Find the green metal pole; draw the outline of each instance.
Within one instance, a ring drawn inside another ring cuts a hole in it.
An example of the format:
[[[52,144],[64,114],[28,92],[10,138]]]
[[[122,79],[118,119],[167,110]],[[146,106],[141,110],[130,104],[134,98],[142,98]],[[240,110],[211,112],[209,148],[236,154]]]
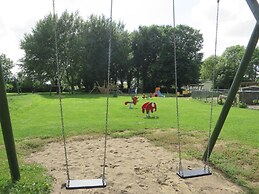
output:
[[[18,162],[16,152],[15,146],[13,133],[12,130],[10,115],[8,105],[7,99],[4,82],[2,66],[0,63],[0,119],[2,130],[5,146],[9,165],[11,176],[13,181],[18,181],[20,178],[20,174]]]
[[[249,41],[244,55],[237,71],[234,79],[230,89],[225,103],[220,114],[208,144],[203,156],[203,160],[206,161],[208,155],[209,158],[220,133],[228,114],[231,107],[234,99],[238,90],[244,75],[256,46],[259,36],[259,26],[257,23],[254,28],[253,32]]]

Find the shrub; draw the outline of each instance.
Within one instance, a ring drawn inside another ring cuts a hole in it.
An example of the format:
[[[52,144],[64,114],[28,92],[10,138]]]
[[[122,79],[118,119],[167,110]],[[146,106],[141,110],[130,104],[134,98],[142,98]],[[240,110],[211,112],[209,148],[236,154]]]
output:
[[[241,101],[238,105],[239,108],[247,108],[247,104],[242,102]]]

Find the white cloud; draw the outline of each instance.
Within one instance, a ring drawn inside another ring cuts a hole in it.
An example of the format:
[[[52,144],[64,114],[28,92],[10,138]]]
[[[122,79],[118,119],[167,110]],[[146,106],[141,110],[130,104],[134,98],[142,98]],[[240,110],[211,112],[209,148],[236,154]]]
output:
[[[9,0],[1,3],[0,12],[0,21],[1,25],[0,38],[0,53],[4,53],[16,63],[23,55],[23,51],[19,49],[20,41],[25,33],[29,33],[39,19],[44,17],[44,15],[49,14],[51,10],[47,2],[43,0],[25,0],[21,1],[15,0]]]
[[[228,47],[234,45],[240,44],[241,45],[246,45],[249,39],[255,24],[255,20],[248,6],[245,1],[241,0],[229,0],[227,1],[220,1],[219,12],[218,44],[217,53],[220,54]],[[204,51],[206,57],[214,54],[215,35],[216,23],[216,0],[214,1],[200,0],[198,4],[193,8],[192,13],[194,20],[194,26],[200,30],[204,37]]]

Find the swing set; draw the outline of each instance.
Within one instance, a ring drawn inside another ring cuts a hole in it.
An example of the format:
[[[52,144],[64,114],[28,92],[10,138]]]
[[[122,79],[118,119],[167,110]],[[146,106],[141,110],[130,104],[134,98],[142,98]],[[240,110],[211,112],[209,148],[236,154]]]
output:
[[[243,57],[235,76],[225,103],[223,107],[213,131],[211,135],[212,123],[212,113],[213,101],[211,101],[210,121],[209,138],[208,144],[203,156],[203,161],[205,162],[205,166],[203,169],[183,170],[181,152],[181,135],[180,130],[179,107],[178,98],[176,94],[176,119],[178,134],[179,167],[177,174],[182,178],[190,178],[199,176],[210,175],[211,173],[209,166],[209,159],[211,154],[222,128],[243,77],[253,54],[259,37],[259,3],[255,0],[246,0],[248,5],[257,21],[247,46]],[[91,179],[75,180],[70,178],[66,142],[63,112],[60,77],[59,53],[57,43],[57,30],[55,6],[55,0],[53,0],[53,16],[55,23],[54,27],[55,41],[55,53],[58,79],[59,99],[60,115],[64,149],[66,169],[67,178],[66,187],[68,189],[95,188],[106,186],[105,172],[106,162],[107,140],[108,133],[109,113],[109,90],[107,90],[106,105],[106,121],[104,135],[103,167],[102,172],[102,177],[98,179]],[[9,166],[12,179],[14,182],[20,180],[20,173],[17,158],[9,111],[3,76],[2,67],[0,63],[0,119],[4,140]],[[109,87],[111,60],[111,53],[112,21],[112,16],[113,0],[111,0],[110,15],[110,24],[108,61],[107,68],[107,82]],[[174,57],[175,79],[175,85],[177,89],[177,66],[175,34],[174,35]],[[217,1],[216,37],[215,42],[215,57],[216,55],[218,25],[219,5],[219,0]],[[175,27],[175,5],[173,0],[173,27]]]

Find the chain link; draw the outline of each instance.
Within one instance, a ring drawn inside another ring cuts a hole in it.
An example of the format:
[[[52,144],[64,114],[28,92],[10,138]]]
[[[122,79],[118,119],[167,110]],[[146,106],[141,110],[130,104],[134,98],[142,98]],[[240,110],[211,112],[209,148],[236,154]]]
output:
[[[219,12],[219,0],[217,0],[217,4],[216,21],[215,39],[214,55],[215,63],[213,63],[212,76],[212,87],[211,98],[210,115],[210,121],[208,137],[207,153],[206,158],[204,169],[205,168],[207,167],[209,170],[210,166],[209,168],[210,163],[209,158],[210,143],[209,143],[211,135],[213,120],[213,101],[215,85],[215,67],[217,62],[216,60],[217,54],[217,50],[218,34],[218,30]]]
[[[180,170],[183,175],[182,159],[181,152],[181,138],[180,127],[179,110],[178,92],[178,82],[177,69],[177,65],[176,48],[176,32],[175,9],[175,1],[173,0],[173,42],[174,60],[174,66],[175,86],[176,102],[175,100],[176,106],[176,123],[177,127],[178,145],[179,163],[178,170],[180,173]]]
[[[107,139],[108,133],[109,115],[109,103],[110,85],[110,76],[111,62],[112,38],[112,29],[113,31],[112,24],[113,20],[112,16],[113,4],[113,0],[111,0],[110,9],[109,29],[109,42],[108,55],[108,59],[107,76],[107,83],[106,100],[106,120],[105,129],[104,146],[104,157],[103,166],[103,170],[102,179],[104,184],[105,179],[105,175],[106,173],[105,168],[106,170],[107,150]]]
[[[57,71],[57,81],[58,89],[59,99],[60,115],[62,132],[63,140],[64,151],[65,159],[66,170],[67,174],[68,184],[69,184],[70,177],[68,164],[68,160],[66,144],[65,127],[64,122],[63,107],[62,103],[61,86],[61,76],[59,60],[58,54],[59,55],[57,39],[57,21],[55,7],[55,0],[53,0],[53,14],[54,26],[54,30],[55,54],[56,63]]]

